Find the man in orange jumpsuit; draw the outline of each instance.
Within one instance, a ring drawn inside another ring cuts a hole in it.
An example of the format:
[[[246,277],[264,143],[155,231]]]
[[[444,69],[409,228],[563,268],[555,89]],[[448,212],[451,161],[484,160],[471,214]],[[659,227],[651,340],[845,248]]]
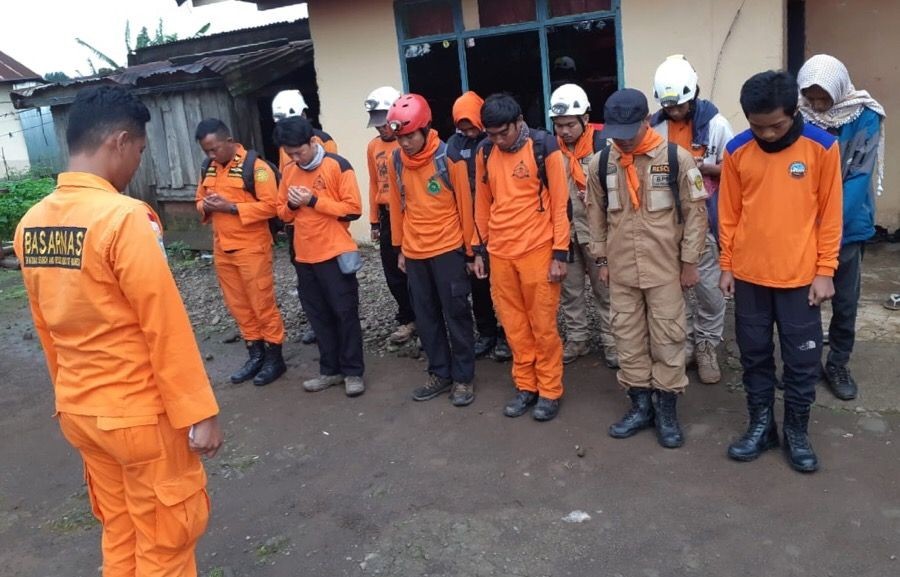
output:
[[[210,160],[196,192],[196,204],[204,223],[212,223],[213,228],[215,268],[227,307],[237,323],[249,353],[249,360],[230,377],[232,383],[240,383],[252,378],[254,385],[265,386],[278,378],[287,370],[282,355],[284,325],[275,298],[273,270],[273,249],[268,220],[276,215],[277,184],[274,172],[265,161],[257,158],[253,165],[253,190],[248,190],[244,169],[245,159],[248,153],[241,144],[234,141],[227,126],[218,119],[211,118],[201,121],[196,130],[196,139]]]
[[[524,122],[520,105],[509,95],[493,95],[486,100],[481,112],[482,121],[491,144],[490,152],[485,144],[479,147],[476,158],[475,237],[472,242],[476,253],[475,274],[482,279],[487,276],[484,257],[490,255],[491,294],[513,354],[512,376],[519,393],[506,406],[504,412],[509,417],[521,416],[534,404],[533,417],[540,421],[552,420],[557,414],[563,390],[562,344],[557,327],[557,313],[560,296],[560,283],[565,278],[570,229],[567,213],[568,185],[565,161],[554,137],[544,132],[530,129]]]
[[[118,193],[126,188],[138,166],[146,143],[145,126],[151,116],[144,105],[122,87],[101,86],[80,91],[71,107],[66,137],[70,154],[68,171],[59,175],[57,190],[29,210],[16,230],[15,243],[35,325],[44,351],[55,392],[57,416],[65,438],[81,453],[92,510],[102,525],[103,577],[196,577],[195,544],[206,528],[209,512],[206,476],[198,455],[214,456],[224,439],[216,418],[218,410],[184,307],[166,261],[159,218],[147,204]]]

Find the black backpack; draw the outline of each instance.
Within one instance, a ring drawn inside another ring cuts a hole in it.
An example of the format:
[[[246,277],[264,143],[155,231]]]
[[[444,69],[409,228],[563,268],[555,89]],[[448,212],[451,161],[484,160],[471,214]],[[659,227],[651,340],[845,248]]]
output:
[[[667,176],[667,182],[674,198],[677,221],[679,224],[683,223],[679,185],[678,184],[680,168],[677,156],[678,146],[670,141],[667,148],[667,160],[669,168]],[[606,178],[607,176],[610,150],[610,146],[605,146],[600,152],[598,172],[601,187],[606,195],[604,208],[608,210],[608,191]]]
[[[255,188],[255,181],[254,168],[256,160],[261,158],[255,150],[247,150],[246,154],[241,166],[242,173],[243,189],[258,200]],[[268,225],[274,241],[279,232],[284,229],[284,223],[276,216],[268,219]],[[276,189],[280,183],[281,178],[281,174],[277,167],[271,162],[265,159],[261,159],[270,167],[276,178]],[[205,177],[211,166],[212,159],[206,158],[203,162],[201,168],[201,180]]]
[[[549,187],[545,161],[546,157],[546,151],[545,138],[549,137],[548,132],[538,129],[531,129],[530,136],[532,143],[534,157],[542,187],[538,192],[539,212],[544,212],[543,200],[542,195],[544,189]],[[488,183],[488,160],[493,149],[493,144],[489,139],[485,139],[482,149],[484,168],[483,183]],[[571,220],[571,208],[568,213]]]

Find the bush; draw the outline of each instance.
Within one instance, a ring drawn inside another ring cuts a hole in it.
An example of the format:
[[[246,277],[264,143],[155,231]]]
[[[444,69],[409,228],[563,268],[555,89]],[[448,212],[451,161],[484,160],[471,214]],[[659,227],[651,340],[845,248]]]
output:
[[[0,191],[0,240],[8,240],[12,238],[19,221],[29,208],[53,191],[56,182],[51,178],[32,178],[23,180],[8,182],[5,186],[9,189],[5,192]]]

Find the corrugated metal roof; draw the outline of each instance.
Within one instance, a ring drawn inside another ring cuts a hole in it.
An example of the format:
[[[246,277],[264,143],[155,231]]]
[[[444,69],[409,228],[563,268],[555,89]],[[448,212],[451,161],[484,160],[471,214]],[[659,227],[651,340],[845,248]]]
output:
[[[62,96],[73,89],[94,84],[116,84],[142,88],[174,85],[202,80],[220,80],[233,97],[246,94],[292,72],[313,59],[313,47],[311,39],[284,43],[279,46],[255,49],[238,53],[184,56],[174,59],[132,66],[105,77],[86,77],[60,83],[45,84],[12,92],[15,108],[19,108],[68,103],[74,96]],[[242,47],[237,47],[228,51],[232,52]]]
[[[6,83],[9,82],[16,82],[41,79],[41,76],[28,68],[0,50],[0,82]]]

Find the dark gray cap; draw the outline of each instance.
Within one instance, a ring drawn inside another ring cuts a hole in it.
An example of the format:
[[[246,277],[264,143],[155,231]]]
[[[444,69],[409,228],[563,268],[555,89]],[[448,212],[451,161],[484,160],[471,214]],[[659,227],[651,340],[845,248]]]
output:
[[[641,124],[649,114],[648,101],[644,94],[637,89],[625,88],[614,92],[607,100],[604,106],[604,127],[601,134],[602,138],[607,138],[627,140],[633,138],[639,130]]]

